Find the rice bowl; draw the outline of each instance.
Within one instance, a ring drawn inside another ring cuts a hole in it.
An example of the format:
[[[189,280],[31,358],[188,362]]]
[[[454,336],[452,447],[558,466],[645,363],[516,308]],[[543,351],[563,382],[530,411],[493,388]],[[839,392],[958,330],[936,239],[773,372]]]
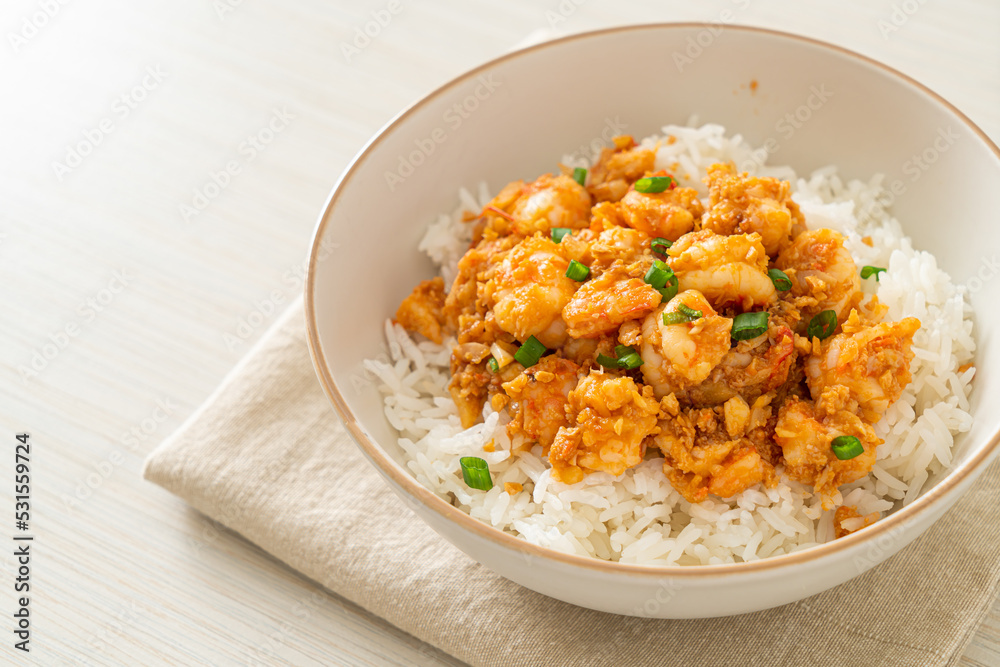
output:
[[[642,565],[711,565],[749,561],[797,551],[834,539],[834,513],[810,487],[784,477],[773,488],[757,485],[731,497],[689,502],[670,484],[661,469],[662,459],[649,457],[620,476],[597,472],[572,485],[553,480],[543,449],[512,453],[505,427],[510,415],[484,407],[483,422],[464,430],[446,388],[452,341],[438,345],[389,321],[384,328],[392,363],[369,360],[365,367],[380,378],[387,420],[400,432],[399,443],[417,480],[473,517],[537,545],[577,555]],[[891,320],[914,316],[925,322],[914,338],[913,381],[874,427],[882,443],[870,475],[841,487],[837,505],[854,507],[861,516],[845,519],[847,531],[867,526],[864,516],[879,517],[915,500],[930,475],[950,466],[953,435],[970,429],[969,396],[975,368],[969,365],[975,350],[970,310],[962,292],[938,266],[932,254],[915,250],[896,220],[881,206],[881,177],[843,183],[832,166],[799,180],[789,167],[771,167],[741,136],[727,137],[721,125],[663,127],[663,137],[648,137],[640,145],[657,146],[656,167],[676,170],[681,184],[706,190],[700,180],[713,162],[726,161],[747,166],[759,175],[782,178],[795,184],[794,195],[810,227],[831,228],[841,233],[857,264],[888,267],[876,280],[863,281],[864,288],[888,307]],[[419,247],[437,263],[447,286],[454,282],[458,259],[469,245],[470,225],[462,219],[487,206],[491,197],[483,185],[475,198],[463,189],[458,210],[431,225]],[[477,455],[488,462],[497,482],[487,493],[471,489],[463,482],[459,459]],[[566,156],[563,163],[582,168],[591,166]]]

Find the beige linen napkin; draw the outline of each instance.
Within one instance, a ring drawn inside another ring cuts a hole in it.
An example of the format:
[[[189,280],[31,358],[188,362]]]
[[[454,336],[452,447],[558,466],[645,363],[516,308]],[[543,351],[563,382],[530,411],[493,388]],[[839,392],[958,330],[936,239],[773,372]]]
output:
[[[395,496],[346,433],[314,376],[306,344],[301,302],[293,306],[196,414],[148,458],[144,475],[315,580],[419,638],[473,665],[813,665],[864,665],[905,666],[958,664],[962,651],[995,598],[1000,570],[1000,468],[994,465],[946,517],[896,557],[851,582],[798,603],[763,612],[730,618],[681,621],[636,619],[595,612],[550,599],[505,580],[475,562],[430,530]]]

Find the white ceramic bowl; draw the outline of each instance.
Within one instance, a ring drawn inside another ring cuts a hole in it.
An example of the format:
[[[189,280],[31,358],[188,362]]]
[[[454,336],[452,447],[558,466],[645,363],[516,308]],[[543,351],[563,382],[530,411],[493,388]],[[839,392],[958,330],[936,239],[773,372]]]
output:
[[[478,561],[515,582],[563,601],[612,613],[672,618],[715,616],[748,612],[799,600],[850,579],[894,554],[937,520],[966,491],[992,458],[1000,438],[1000,411],[980,409],[986,397],[1000,395],[1000,349],[991,339],[1000,326],[1000,283],[989,263],[1000,246],[994,190],[1000,179],[1000,153],[978,128],[947,102],[909,78],[865,57],[805,38],[753,28],[727,27],[720,33],[702,25],[668,24],[617,28],[559,39],[501,57],[453,80],[396,117],[361,152],[333,190],[316,230],[306,290],[310,347],[321,383],[363,452],[410,507],[435,530]],[[978,319],[973,429],[956,440],[954,468],[935,480],[917,501],[866,529],[809,550],[749,563],[695,567],[629,566],[564,554],[526,543],[469,517],[423,488],[407,472],[375,386],[358,382],[363,359],[377,356],[382,346],[382,325],[418,281],[434,274],[430,263],[416,248],[428,222],[456,205],[456,190],[486,180],[494,192],[509,181],[554,170],[560,157],[615,131],[646,137],[668,122],[683,123],[693,114],[744,135],[752,144],[778,146],[773,162],[791,164],[801,175],[825,164],[838,164],[843,176],[866,178],[881,171],[895,187],[893,210],[918,248],[931,250],[957,283],[968,283]]]

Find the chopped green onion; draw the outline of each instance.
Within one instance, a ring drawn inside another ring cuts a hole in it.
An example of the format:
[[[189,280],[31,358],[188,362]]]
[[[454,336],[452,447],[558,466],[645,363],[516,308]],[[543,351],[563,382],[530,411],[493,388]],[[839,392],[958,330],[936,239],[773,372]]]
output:
[[[639,179],[635,183],[635,190],[642,193],[660,193],[670,188],[674,187],[674,179],[668,176],[654,176]]]
[[[644,277],[644,281],[657,289],[665,287],[669,278],[673,272],[662,260],[654,260]]]
[[[585,186],[587,175],[587,169],[581,168],[575,168],[573,171],[573,179],[581,186]]]
[[[831,448],[836,457],[840,460],[850,460],[864,453],[864,448],[858,437],[843,435],[834,438],[831,443]]]
[[[774,286],[777,291],[787,291],[791,289],[792,285],[791,281],[787,275],[782,271],[778,269],[769,269],[768,274],[771,279]]]
[[[551,229],[551,237],[552,241],[559,244],[566,235],[571,234],[572,230],[571,228],[555,227]]]
[[[571,260],[565,275],[573,280],[580,282],[584,281],[590,276],[590,268],[576,260]]]
[[[696,310],[691,308],[682,302],[678,307],[678,311],[683,313],[687,316],[693,321],[703,317],[703,312],[700,310]]]
[[[672,246],[672,242],[670,240],[660,237],[656,237],[651,242],[651,248],[653,252],[665,255],[667,250]]]
[[[604,353],[599,353],[596,359],[599,364],[604,367],[610,369],[615,370],[619,369],[619,359],[602,354]]]
[[[662,302],[666,302],[670,300],[675,296],[676,296],[679,290],[679,283],[678,279],[675,275],[671,274],[666,286],[662,288],[657,288],[657,291],[662,295]]]
[[[532,335],[523,343],[514,355],[514,359],[526,367],[531,367],[537,363],[547,348]]]
[[[733,320],[731,332],[731,339],[737,341],[753,339],[765,333],[768,326],[769,313],[765,311],[751,312],[738,314]]]
[[[598,354],[597,361],[603,367],[614,370],[621,369],[632,370],[639,367],[644,363],[638,352],[631,346],[617,345],[615,349],[615,354],[617,358],[608,356],[603,354]]]
[[[807,327],[807,336],[811,339],[816,337],[822,340],[827,338],[832,335],[836,328],[838,323],[835,311],[831,310],[824,310],[812,318]]]
[[[862,279],[867,279],[874,275],[877,281],[881,280],[880,279],[879,274],[886,271],[888,269],[867,265],[861,268],[860,275]]]
[[[666,325],[671,325],[689,322],[696,320],[704,316],[702,311],[693,309],[682,303],[678,307],[676,311],[668,312],[663,312],[663,323]]]
[[[472,488],[487,491],[491,489],[493,485],[488,465],[484,459],[477,457],[460,457],[460,464],[464,480],[467,485]]]
[[[495,357],[491,357],[487,363],[487,369],[492,373],[498,373],[500,369],[499,363]]]
[[[633,351],[625,355],[619,357],[618,362],[619,366],[625,369],[630,370],[636,369],[644,363],[640,355],[637,352]]]
[[[664,302],[673,298],[678,292],[679,281],[669,266],[664,262],[655,258],[653,263],[645,275],[644,281],[649,284],[660,293]]]

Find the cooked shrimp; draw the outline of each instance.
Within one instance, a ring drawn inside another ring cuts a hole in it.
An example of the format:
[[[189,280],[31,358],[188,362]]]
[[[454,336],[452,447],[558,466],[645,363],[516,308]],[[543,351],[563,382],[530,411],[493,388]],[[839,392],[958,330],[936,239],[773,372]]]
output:
[[[826,388],[838,385],[846,387],[864,419],[870,423],[875,423],[893,402],[897,400],[911,379],[909,368],[913,355],[911,348],[913,336],[920,327],[920,320],[910,317],[897,322],[880,323],[870,326],[862,325],[857,311],[853,311],[844,325],[844,332],[833,336],[823,342],[820,353],[809,357],[806,362],[806,377],[813,398],[818,401]]]
[[[604,148],[591,171],[588,189],[596,202],[610,201],[615,203],[624,196],[633,182],[654,169],[655,151],[637,147],[632,136],[617,136],[613,138],[614,148]]]
[[[406,329],[419,333],[437,344],[442,344],[442,328],[445,323],[443,311],[445,302],[444,281],[440,276],[433,279],[422,281],[409,296],[404,299],[396,313],[396,321]]]
[[[689,502],[696,503],[705,499],[709,493],[726,499],[764,481],[770,481],[773,475],[773,467],[762,459],[754,446],[746,437],[730,437],[723,408],[680,410],[677,415],[667,415],[660,422],[661,433],[654,438],[654,442],[664,455],[664,471],[673,485]]]
[[[755,306],[766,305],[775,299],[776,290],[768,274],[768,259],[757,233],[723,236],[709,230],[701,230],[681,237],[668,251],[671,267],[677,276],[681,290],[699,290],[717,309],[730,304],[741,305],[744,310],[750,310]]]
[[[644,363],[641,368],[644,381],[654,389],[656,396],[661,398],[671,393],[701,383],[730,350],[730,335],[732,320],[718,315],[702,294],[694,290],[688,290],[678,294],[666,304],[658,308],[645,318],[642,327],[642,342],[641,353]],[[693,321],[674,324],[664,324],[663,314],[678,312],[682,304],[692,310],[701,312],[702,316]]]
[[[496,269],[492,279],[493,315],[498,326],[522,342],[532,335],[549,348],[557,348],[566,339],[566,327],[560,316],[563,309],[572,297],[579,284],[565,275],[569,262],[563,257],[557,244],[540,236],[526,239],[512,249]]]
[[[582,228],[589,226],[591,199],[586,189],[570,177],[565,175],[553,176],[546,174],[524,187],[508,212],[513,219],[513,229],[516,233],[528,236],[538,231],[547,232],[553,227]]]
[[[575,388],[578,382],[579,366],[571,361],[552,355],[544,357],[535,365],[526,369],[515,378],[502,385],[503,391],[512,399],[511,420],[506,427],[511,438],[521,434],[529,441],[537,442],[547,449],[551,445],[558,430],[567,423],[566,408],[569,393]]]
[[[643,439],[657,432],[657,420],[659,405],[649,387],[640,388],[630,377],[611,375],[594,369],[570,392],[568,405],[569,425],[559,429],[549,453],[553,479],[569,484],[580,481],[586,472],[603,471],[618,475],[641,462],[644,452]]]
[[[602,269],[607,267],[619,260],[630,263],[641,257],[649,247],[650,237],[643,232],[625,227],[614,226],[600,232],[597,237],[590,245],[589,251],[594,260],[593,268]]]
[[[803,333],[812,317],[824,310],[835,310],[839,322],[844,319],[859,292],[860,281],[856,265],[848,250],[843,246],[844,238],[838,232],[824,228],[804,232],[779,254],[775,263],[776,267],[787,273],[792,283],[791,295],[799,299],[802,318],[799,333]]]
[[[785,472],[791,479],[813,485],[822,496],[824,509],[832,509],[838,486],[857,480],[869,473],[876,460],[876,449],[881,442],[872,428],[850,410],[840,409],[836,404],[818,408],[809,402],[792,396],[780,409],[774,437],[776,443],[782,448],[785,464]],[[864,449],[862,454],[847,460],[838,459],[832,449],[832,439],[843,435],[857,437]]]
[[[788,327],[772,321],[766,334],[754,339],[741,341],[730,350],[702,383],[684,392],[685,398],[693,404],[700,406],[711,406],[721,404],[735,397],[740,398],[751,405],[757,398],[782,386],[787,382],[796,358],[794,335]]]
[[[562,318],[568,326],[568,333],[572,338],[595,337],[615,330],[626,321],[643,318],[660,304],[662,297],[652,286],[635,277],[630,277],[625,267],[617,265],[611,269],[584,283],[562,311]]]
[[[704,210],[696,190],[689,188],[676,188],[657,193],[643,193],[631,189],[617,205],[622,219],[629,227],[639,230],[652,237],[661,237],[674,241],[694,228],[696,220],[700,218]]]
[[[790,187],[788,182],[773,178],[750,177],[746,173],[737,174],[733,164],[716,164],[709,167],[706,180],[710,193],[709,207],[702,219],[702,227],[724,235],[755,232],[760,234],[763,246],[768,255],[775,255],[791,241],[793,226],[797,223],[804,227],[804,220],[798,208],[790,198]]]

